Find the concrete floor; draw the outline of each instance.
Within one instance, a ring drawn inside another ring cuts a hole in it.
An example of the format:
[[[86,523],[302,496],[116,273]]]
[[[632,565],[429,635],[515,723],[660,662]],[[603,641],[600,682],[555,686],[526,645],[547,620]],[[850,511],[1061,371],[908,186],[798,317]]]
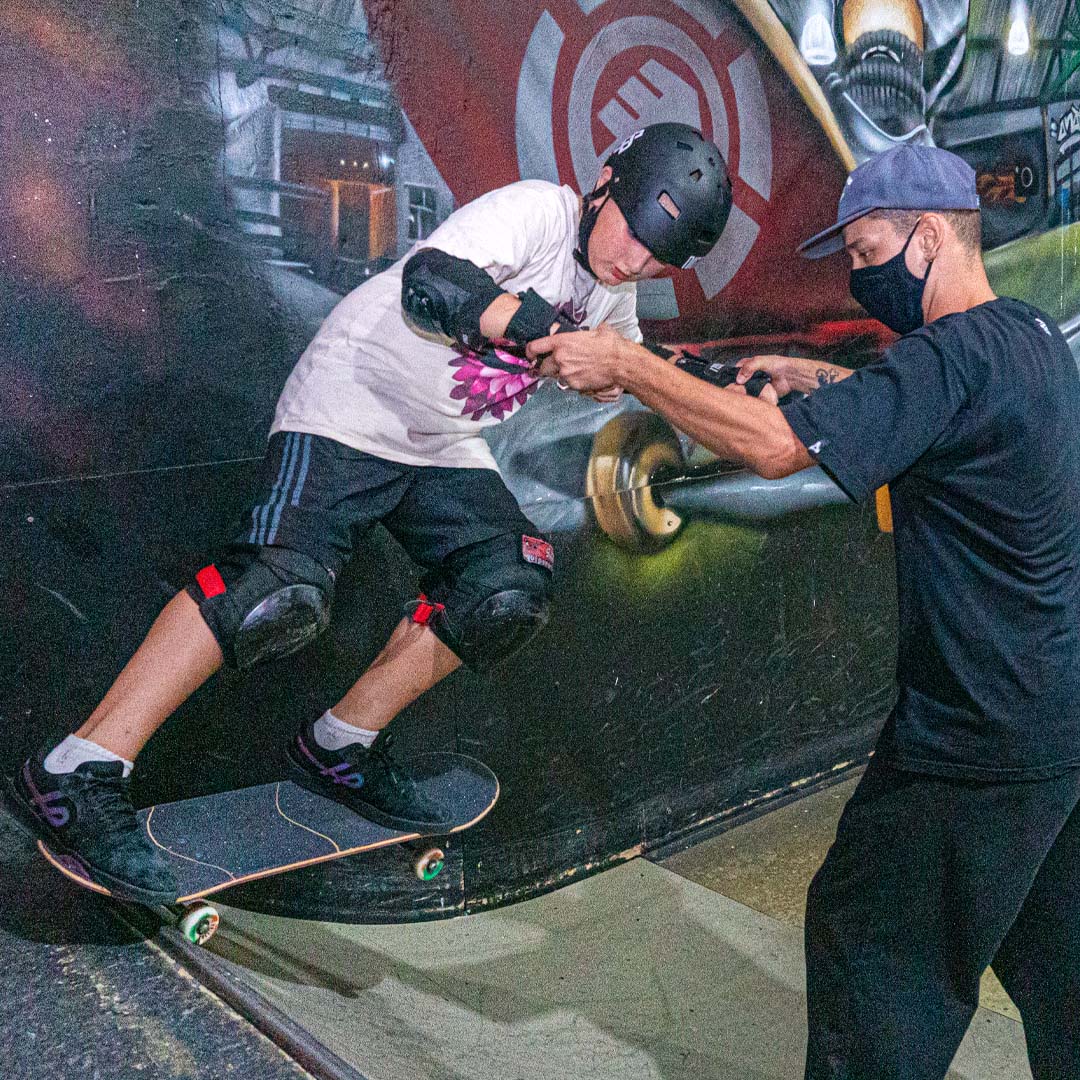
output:
[[[210,947],[242,978],[373,1080],[692,1080],[800,1080],[805,1042],[805,1008],[801,921],[806,888],[833,837],[837,818],[856,781],[852,780],[794,803],[658,865],[641,859],[525,904],[453,921],[409,926],[359,926],[298,922],[223,908],[224,926]],[[950,1080],[1030,1080],[1021,1025],[1001,988],[988,981],[984,1002],[953,1064]]]
[[[122,921],[114,902],[72,884],[53,870],[6,812],[0,811],[0,1013],[0,1076],[6,1080],[238,1080],[314,1080],[310,1074],[193,977],[147,935],[155,934],[159,921],[148,913],[129,910],[133,922]]]
[[[857,783],[858,776],[779,809],[663,862],[664,867],[788,925],[802,928],[806,891],[833,840],[841,812]],[[980,1005],[1018,1022],[1020,1014],[991,970],[983,975]]]

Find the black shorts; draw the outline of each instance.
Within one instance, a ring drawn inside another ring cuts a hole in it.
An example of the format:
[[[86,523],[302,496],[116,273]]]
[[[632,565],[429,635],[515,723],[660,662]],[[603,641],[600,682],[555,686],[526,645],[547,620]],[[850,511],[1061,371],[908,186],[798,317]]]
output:
[[[306,554],[336,577],[365,532],[377,523],[382,523],[416,563],[427,571],[422,588],[429,596],[445,601],[453,591],[473,597],[504,588],[525,588],[547,594],[554,564],[551,547],[525,516],[496,470],[415,466],[384,460],[319,435],[279,431],[270,438],[257,482],[256,494],[248,522],[221,554],[222,564],[243,565],[260,546],[283,547]]]

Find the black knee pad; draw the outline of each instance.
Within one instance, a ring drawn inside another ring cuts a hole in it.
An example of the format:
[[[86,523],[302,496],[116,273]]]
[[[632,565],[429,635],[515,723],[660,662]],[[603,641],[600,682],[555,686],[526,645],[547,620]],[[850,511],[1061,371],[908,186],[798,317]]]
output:
[[[334,586],[333,573],[308,556],[283,547],[260,547],[245,557],[232,558],[219,567],[212,565],[201,570],[188,590],[222,649],[227,665],[245,671],[261,662],[290,655],[310,643],[328,626]]]
[[[499,591],[480,600],[461,618],[450,613],[454,598],[447,604],[425,597],[419,609],[432,608],[431,617],[419,620],[427,622],[435,634],[469,668],[479,673],[485,673],[531,641],[547,623],[549,615],[549,601],[544,594],[516,589]]]
[[[548,622],[552,580],[553,558],[550,546],[542,539],[525,536],[499,536],[458,553],[449,565],[425,578],[423,603],[414,613],[414,620],[427,623],[436,635],[472,670],[484,673],[530,642]]]

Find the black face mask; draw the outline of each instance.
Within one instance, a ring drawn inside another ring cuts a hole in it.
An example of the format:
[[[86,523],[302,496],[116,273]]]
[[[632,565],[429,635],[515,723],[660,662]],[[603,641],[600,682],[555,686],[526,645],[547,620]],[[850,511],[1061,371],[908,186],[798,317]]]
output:
[[[899,254],[880,265],[851,270],[850,276],[850,290],[853,297],[871,316],[899,334],[906,334],[924,325],[922,298],[933,260],[928,265],[925,275],[920,279],[910,272],[905,261],[906,251],[918,225],[917,221]]]

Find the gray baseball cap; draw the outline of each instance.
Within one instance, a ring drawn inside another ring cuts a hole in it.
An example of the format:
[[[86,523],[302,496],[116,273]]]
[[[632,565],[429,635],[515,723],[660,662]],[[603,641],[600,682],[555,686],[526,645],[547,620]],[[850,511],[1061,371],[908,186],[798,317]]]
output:
[[[918,144],[904,144],[889,149],[861,163],[849,175],[840,197],[836,223],[802,243],[797,250],[806,258],[818,259],[842,250],[844,245],[842,233],[845,226],[876,209],[951,210],[976,210],[980,206],[974,170],[960,157],[944,149]]]

